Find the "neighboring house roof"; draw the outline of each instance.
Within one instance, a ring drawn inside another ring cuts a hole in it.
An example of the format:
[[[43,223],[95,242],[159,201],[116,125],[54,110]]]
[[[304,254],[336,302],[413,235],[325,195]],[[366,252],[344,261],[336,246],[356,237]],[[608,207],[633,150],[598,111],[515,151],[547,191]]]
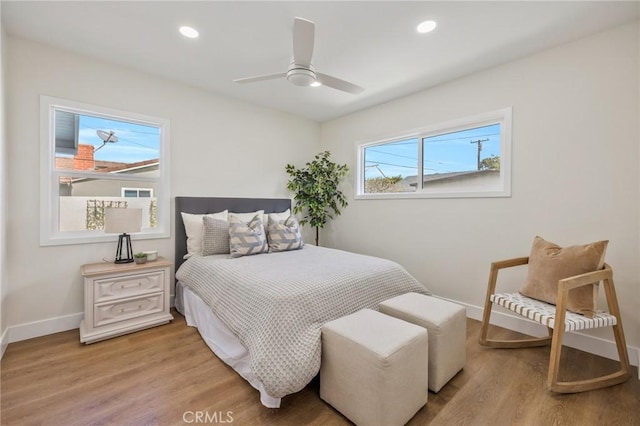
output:
[[[157,169],[159,165],[159,159],[153,159],[132,163],[124,163],[100,161],[99,160],[95,161],[95,170],[99,171],[102,173],[123,174],[132,173],[140,173]],[[90,178],[78,178],[62,177],[60,180],[60,184],[69,184],[82,181],[91,180]],[[56,165],[58,166],[58,160],[71,160],[73,163],[73,158],[56,158]]]
[[[157,170],[159,163],[159,159],[152,159],[131,163],[127,163],[111,161],[95,160],[94,157],[95,149],[93,145],[85,144],[78,144],[74,157],[55,157],[55,161],[56,169],[79,171],[87,170],[92,171],[97,171],[101,173],[141,173],[147,171]],[[64,177],[60,179],[60,184],[68,184],[79,181],[92,180],[89,178],[78,178]]]
[[[135,173],[149,170],[159,165],[159,159],[151,159],[133,163],[120,163],[110,162],[109,166],[102,167],[97,163],[101,163],[98,161],[96,161],[96,170],[106,173]]]
[[[486,175],[499,174],[500,170],[473,170],[471,171],[427,174],[423,176],[423,183],[442,181],[448,181],[452,182],[459,181]],[[417,176],[408,176],[401,181],[402,185],[415,187],[417,184]]]

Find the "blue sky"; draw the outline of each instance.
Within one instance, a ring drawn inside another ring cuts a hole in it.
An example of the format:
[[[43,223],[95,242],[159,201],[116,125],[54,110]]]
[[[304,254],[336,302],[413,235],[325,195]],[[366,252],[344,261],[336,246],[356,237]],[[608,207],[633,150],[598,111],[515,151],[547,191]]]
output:
[[[473,170],[477,170],[477,164],[478,144],[470,142],[482,140],[481,159],[500,154],[500,124],[492,125],[445,134],[424,139],[424,161],[423,168],[425,174],[455,172]],[[386,144],[368,147],[365,151],[366,178],[385,176],[415,176],[417,172],[419,139],[415,138]]]
[[[94,153],[95,160],[113,161],[131,163],[152,159],[160,158],[159,148],[160,144],[160,131],[159,127],[146,126],[132,123],[89,116],[80,115],[79,126],[79,144],[92,144],[97,148],[102,145],[102,140],[97,134],[97,130],[113,131],[118,138],[118,143],[108,143]]]

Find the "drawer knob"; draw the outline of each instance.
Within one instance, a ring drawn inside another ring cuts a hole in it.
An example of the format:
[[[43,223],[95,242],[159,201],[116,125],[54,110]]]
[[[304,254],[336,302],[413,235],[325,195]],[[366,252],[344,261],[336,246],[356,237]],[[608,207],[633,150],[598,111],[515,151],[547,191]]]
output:
[[[142,283],[140,282],[139,281],[138,286],[142,286]]]
[[[124,286],[122,283],[120,287],[121,287],[122,290],[124,287]]]

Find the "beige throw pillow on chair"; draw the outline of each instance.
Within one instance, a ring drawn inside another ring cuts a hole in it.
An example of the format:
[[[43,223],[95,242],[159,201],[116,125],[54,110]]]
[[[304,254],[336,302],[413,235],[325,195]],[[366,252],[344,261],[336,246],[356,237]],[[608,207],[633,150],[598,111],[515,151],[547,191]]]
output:
[[[573,276],[601,269],[604,265],[604,258],[608,241],[601,241],[583,245],[576,245],[563,248],[542,238],[537,236],[534,240],[529,260],[527,281],[519,292],[525,296],[556,305],[556,300],[559,280]],[[598,284],[592,284],[570,290],[568,294],[567,309],[573,312],[579,313],[591,318],[595,315],[597,309]]]

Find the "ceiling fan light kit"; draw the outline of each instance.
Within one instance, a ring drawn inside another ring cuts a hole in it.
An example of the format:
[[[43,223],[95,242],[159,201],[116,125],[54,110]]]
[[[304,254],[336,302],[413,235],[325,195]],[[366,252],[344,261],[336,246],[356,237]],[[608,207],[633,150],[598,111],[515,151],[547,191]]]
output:
[[[329,75],[315,72],[311,63],[314,46],[315,30],[315,24],[307,19],[295,17],[294,21],[293,50],[293,59],[286,73],[282,73],[263,75],[233,80],[234,82],[242,84],[281,78],[286,78],[288,81],[297,86],[307,86],[316,87],[324,85],[334,89],[353,94],[359,94],[365,89],[354,84]]]
[[[295,85],[300,86],[310,86],[317,81],[315,72],[308,68],[300,68],[297,67],[289,69],[286,79]]]

